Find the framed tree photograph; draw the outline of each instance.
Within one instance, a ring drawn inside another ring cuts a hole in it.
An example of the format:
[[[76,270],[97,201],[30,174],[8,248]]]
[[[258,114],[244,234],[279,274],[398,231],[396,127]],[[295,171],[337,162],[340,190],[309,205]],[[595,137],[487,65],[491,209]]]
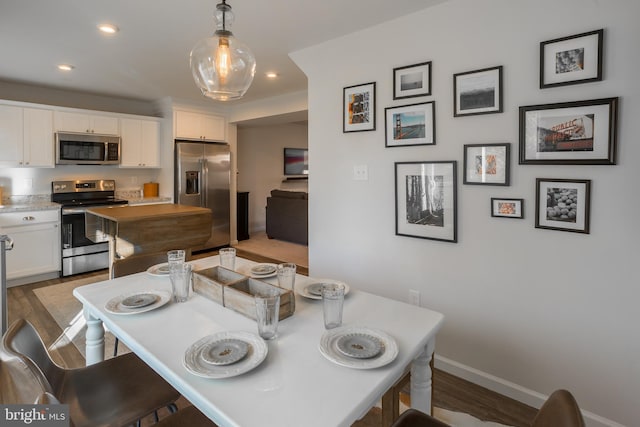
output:
[[[343,88],[343,133],[375,130],[376,124],[375,104],[376,86],[375,82],[363,84]]]
[[[389,107],[385,109],[385,147],[393,147],[417,145],[435,145],[435,101],[422,103],[395,107]]]
[[[499,143],[497,144],[470,144],[464,145],[464,167],[463,184],[490,185],[509,186],[510,162],[510,144],[506,143]]]
[[[456,161],[425,161],[421,162],[395,162],[396,230],[396,235],[436,240],[457,243],[457,208]]]
[[[394,89],[393,100],[399,99],[431,95],[431,61],[397,68],[393,68],[393,85]]]
[[[536,178],[536,212],[535,227],[540,228],[574,232],[589,234],[590,190],[591,180],[554,179]]]
[[[540,43],[540,89],[560,86],[578,84],[602,80],[603,37],[604,29],[598,30],[546,41]]]
[[[603,99],[540,105],[522,106],[519,110],[519,164],[534,164],[615,165],[617,114],[618,97]]]
[[[523,205],[524,201],[523,199],[497,198],[491,198],[491,217],[501,217],[523,219],[524,215]]]
[[[502,66],[494,67],[454,74],[453,90],[454,94],[454,117],[485,114],[503,113],[502,80]]]

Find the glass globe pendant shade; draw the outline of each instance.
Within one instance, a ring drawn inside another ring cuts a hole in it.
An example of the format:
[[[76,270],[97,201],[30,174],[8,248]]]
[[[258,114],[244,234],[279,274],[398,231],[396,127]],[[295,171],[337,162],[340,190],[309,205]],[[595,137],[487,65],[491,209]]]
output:
[[[227,28],[231,24],[233,17],[230,8],[224,1],[217,6],[216,17],[217,29],[212,37],[200,40],[193,48],[190,55],[190,65],[194,79],[204,96],[217,100],[223,101],[241,98],[246,92],[252,83],[255,72],[255,58],[248,46],[235,38]]]

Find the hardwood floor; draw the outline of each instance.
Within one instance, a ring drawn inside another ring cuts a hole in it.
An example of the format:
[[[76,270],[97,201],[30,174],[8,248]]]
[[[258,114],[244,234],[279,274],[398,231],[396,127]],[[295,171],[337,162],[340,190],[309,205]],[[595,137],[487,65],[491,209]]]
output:
[[[433,377],[434,391],[434,405],[441,408],[466,413],[483,420],[497,422],[516,427],[525,427],[530,425],[537,411],[533,408],[439,370],[435,368]],[[17,318],[24,318],[31,322],[40,333],[46,345],[50,347],[63,332],[34,293],[35,289],[77,279],[96,276],[105,272],[101,271],[74,276],[70,279],[54,279],[27,285],[8,288],[7,294],[8,316],[10,323]],[[72,344],[62,347],[51,350],[51,355],[60,365],[70,368],[84,366],[84,358]],[[241,256],[261,262],[283,261],[249,252],[238,252]],[[142,426],[149,426],[153,424],[153,417],[151,416],[143,420]],[[210,256],[216,252],[194,254],[195,258]],[[178,403],[179,408],[190,404],[182,398]],[[408,395],[401,395],[404,403],[409,404]],[[362,425],[375,425],[368,422]],[[305,269],[303,274],[307,274]]]

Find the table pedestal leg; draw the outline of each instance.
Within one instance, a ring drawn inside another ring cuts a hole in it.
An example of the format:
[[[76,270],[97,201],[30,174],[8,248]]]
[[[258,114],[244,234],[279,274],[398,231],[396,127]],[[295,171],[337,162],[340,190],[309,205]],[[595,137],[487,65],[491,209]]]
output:
[[[413,361],[411,369],[411,406],[427,414],[432,414],[432,372],[430,364],[435,348],[435,336],[427,344],[424,351]]]
[[[86,355],[86,366],[100,362],[104,360],[104,332],[103,322],[99,319],[93,316],[88,311],[84,310],[84,316],[86,320],[87,327],[86,338],[86,345],[85,349]]]

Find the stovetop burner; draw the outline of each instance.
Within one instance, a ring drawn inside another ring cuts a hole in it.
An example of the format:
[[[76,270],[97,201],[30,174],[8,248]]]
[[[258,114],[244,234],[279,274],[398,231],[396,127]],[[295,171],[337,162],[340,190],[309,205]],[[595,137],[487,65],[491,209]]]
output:
[[[127,200],[112,198],[107,198],[105,199],[89,199],[73,200],[57,201],[64,207],[94,206],[115,205],[123,205],[128,203]]]
[[[115,180],[77,180],[75,181],[56,181],[52,182],[52,188],[51,201],[59,203],[64,207],[98,206],[113,205],[120,205],[127,204],[126,200],[115,198]]]

